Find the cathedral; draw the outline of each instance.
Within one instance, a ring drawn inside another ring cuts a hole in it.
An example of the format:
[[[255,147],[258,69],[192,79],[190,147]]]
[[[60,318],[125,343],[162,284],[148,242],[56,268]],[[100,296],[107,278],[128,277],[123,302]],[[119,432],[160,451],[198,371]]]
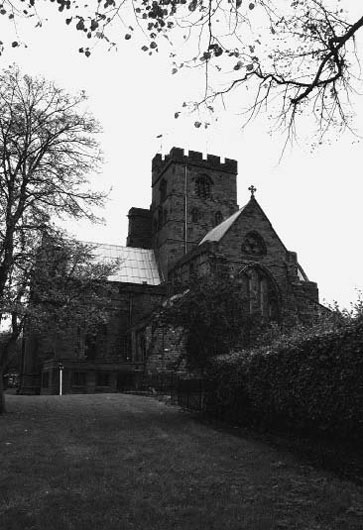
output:
[[[250,185],[250,200],[240,208],[237,203],[237,162],[192,151],[185,153],[183,149],[173,147],[167,156],[156,155],[152,161],[152,201],[149,209],[133,207],[128,212],[129,226],[126,246],[99,244],[95,247],[96,258],[104,261],[118,259],[119,267],[108,280],[118,287],[113,304],[114,309],[101,333],[89,340],[77,341],[71,331],[68,341],[58,341],[44,337],[33,336],[30,331],[25,335],[21,380],[21,392],[53,394],[61,390],[65,393],[113,392],[140,386],[148,377],[176,372],[179,365],[177,361],[181,344],[173,339],[173,333],[150,326],[151,316],[173,292],[173,285],[187,285],[192,275],[204,275],[209,273],[216,256],[225,260],[232,274],[240,276],[251,313],[258,313],[266,319],[277,319],[290,325],[309,322],[325,309],[319,304],[317,284],[309,280],[299,263],[295,252],[287,250],[255,197],[256,189]]]

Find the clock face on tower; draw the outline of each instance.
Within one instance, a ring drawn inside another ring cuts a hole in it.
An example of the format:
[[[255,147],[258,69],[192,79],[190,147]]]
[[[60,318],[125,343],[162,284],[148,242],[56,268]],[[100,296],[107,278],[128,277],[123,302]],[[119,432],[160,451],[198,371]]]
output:
[[[254,256],[260,256],[265,255],[267,251],[266,246],[262,237],[256,232],[249,232],[245,237],[242,243],[241,249],[243,253]]]

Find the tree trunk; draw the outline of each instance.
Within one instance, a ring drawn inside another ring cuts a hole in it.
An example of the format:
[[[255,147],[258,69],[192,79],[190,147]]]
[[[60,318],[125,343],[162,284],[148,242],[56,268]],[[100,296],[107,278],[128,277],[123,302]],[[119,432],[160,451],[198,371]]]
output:
[[[17,330],[12,332],[8,341],[4,344],[2,349],[0,351],[0,414],[6,413],[5,400],[5,395],[4,391],[3,376],[4,370],[7,366],[7,362],[16,345],[17,340],[19,336],[21,328],[19,326]]]
[[[5,397],[3,381],[3,369],[4,368],[0,367],[0,415],[5,413],[6,411],[5,401]]]

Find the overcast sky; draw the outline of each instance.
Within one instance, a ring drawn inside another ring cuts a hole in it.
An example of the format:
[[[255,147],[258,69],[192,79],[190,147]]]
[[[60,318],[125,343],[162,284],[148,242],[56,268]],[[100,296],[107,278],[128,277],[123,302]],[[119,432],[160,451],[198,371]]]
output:
[[[125,245],[127,233],[127,213],[130,207],[149,207],[151,199],[151,158],[161,150],[166,154],[173,145],[236,159],[238,163],[238,201],[241,207],[249,200],[248,187],[253,183],[257,188],[257,199],[288,249],[298,252],[299,261],[310,279],[318,283],[322,303],[336,301],[345,306],[357,297],[356,289],[363,288],[362,201],[362,142],[348,134],[341,136],[337,133],[331,142],[313,149],[306,139],[288,149],[279,162],[284,139],[282,132],[268,133],[267,122],[262,119],[241,130],[241,117],[234,112],[220,113],[218,122],[207,129],[197,129],[192,125],[199,117],[174,119],[174,112],[179,110],[183,101],[197,98],[201,89],[201,79],[197,72],[187,71],[173,75],[166,54],[150,57],[141,52],[135,41],[124,41],[116,52],[108,52],[101,46],[87,59],[76,51],[82,43],[60,18],[31,33],[27,39],[29,46],[5,52],[1,59],[3,67],[14,61],[27,73],[43,75],[70,90],[85,89],[89,97],[89,108],[102,124],[104,131],[101,139],[106,161],[103,173],[93,181],[101,188],[111,189],[108,202],[102,214],[106,222],[104,226],[89,226],[84,223],[72,224],[71,230],[78,238]],[[356,126],[363,122],[363,95],[355,98]]]

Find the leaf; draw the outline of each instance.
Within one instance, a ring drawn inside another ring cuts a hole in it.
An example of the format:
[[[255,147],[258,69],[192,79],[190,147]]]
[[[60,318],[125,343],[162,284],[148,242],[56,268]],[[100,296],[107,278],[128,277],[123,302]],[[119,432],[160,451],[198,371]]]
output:
[[[125,36],[125,40],[130,40],[131,39],[131,35],[130,34],[126,34]]]
[[[197,6],[197,0],[192,0],[188,6],[189,11],[193,12],[193,10],[194,12]]]
[[[76,25],[76,29],[80,31],[84,30],[85,28],[83,19],[80,19],[77,23]]]
[[[249,9],[252,10],[255,8],[255,4],[251,2],[249,5]]]
[[[180,116],[180,112],[175,112],[174,117],[176,119]]]
[[[90,27],[91,31],[95,31],[99,26],[98,22],[94,19],[91,22],[91,23]]]
[[[174,74],[175,74],[179,71],[178,70],[177,68],[173,68],[171,73]]]
[[[206,61],[210,59],[211,57],[211,53],[209,52],[204,52],[201,58],[202,61],[206,60],[204,61]]]

